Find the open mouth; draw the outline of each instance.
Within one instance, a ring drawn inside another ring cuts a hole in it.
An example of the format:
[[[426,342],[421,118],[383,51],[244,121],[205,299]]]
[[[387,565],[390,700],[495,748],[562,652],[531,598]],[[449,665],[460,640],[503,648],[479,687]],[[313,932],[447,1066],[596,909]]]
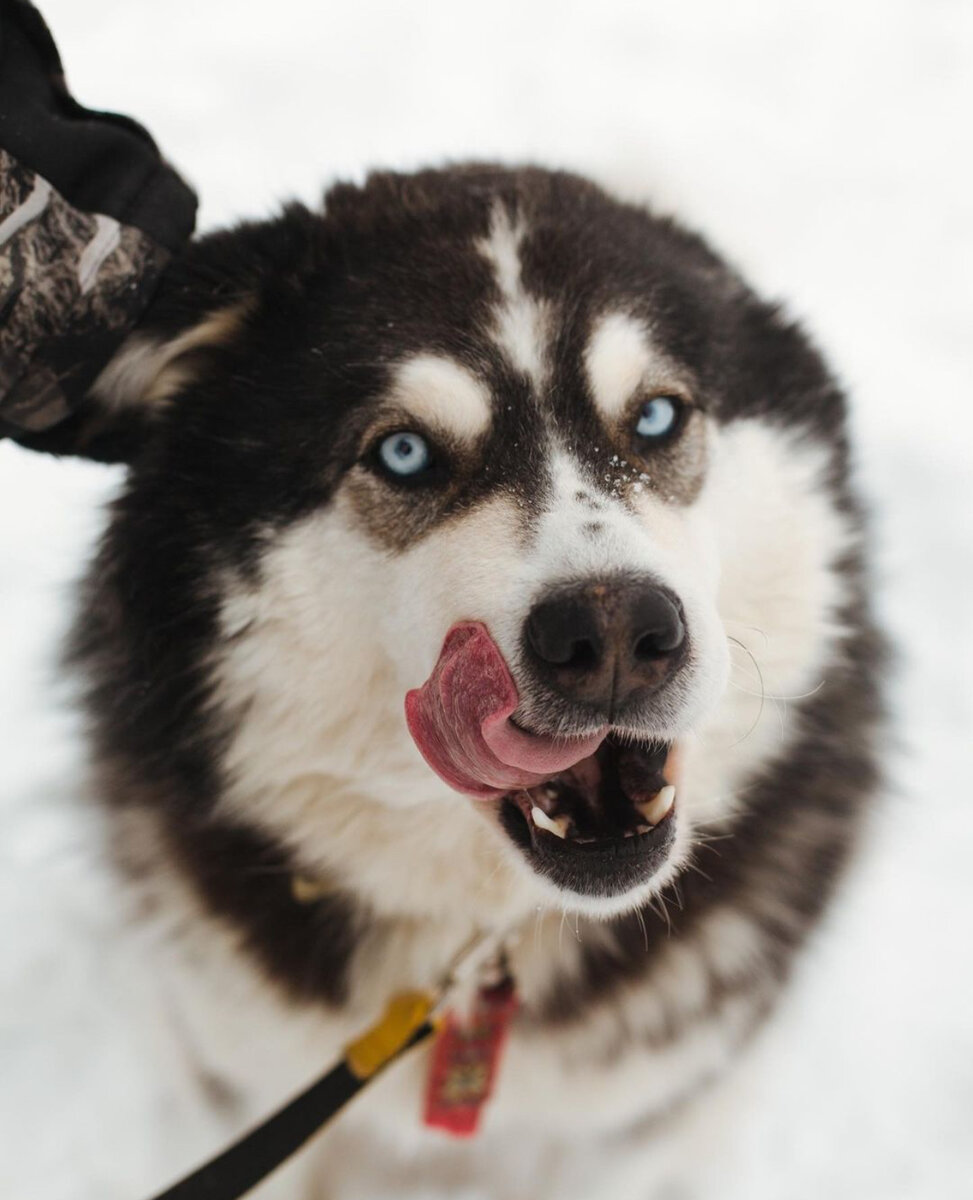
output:
[[[523,850],[532,866],[562,888],[584,894],[606,896],[623,894],[649,879],[664,864],[675,835],[675,799],[673,747],[665,743],[623,744],[610,734],[593,755],[540,785],[512,793],[501,800],[501,823],[513,841]]]
[[[604,897],[621,895],[646,882],[665,862],[675,836],[675,755],[672,743],[622,741],[605,726],[582,738],[560,739],[531,733],[510,720],[520,698],[504,658],[482,623],[463,623],[449,631],[436,666],[426,683],[406,696],[406,719],[417,746],[432,769],[456,790],[497,805],[500,824],[533,868],[559,887],[582,895]]]

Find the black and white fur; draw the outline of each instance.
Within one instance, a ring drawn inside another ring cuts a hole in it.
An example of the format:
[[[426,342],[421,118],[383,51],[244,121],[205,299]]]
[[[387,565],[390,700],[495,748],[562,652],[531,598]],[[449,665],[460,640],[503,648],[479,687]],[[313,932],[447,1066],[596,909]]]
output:
[[[119,898],[146,977],[146,1021],[171,1031],[167,1073],[158,1082],[170,1123],[152,1162],[159,1184],[264,1113],[322,1069],[398,988],[428,984],[473,930],[504,928],[522,1005],[481,1135],[456,1144],[420,1124],[425,1054],[398,1066],[261,1193],[265,1197],[649,1197],[669,1175],[674,1123],[759,1028],[836,885],[875,785],[881,646],[868,614],[859,504],[850,485],[844,396],[803,333],[748,288],[700,239],[571,175],[470,166],[333,188],[320,215],[301,208],[199,240],[174,267],[149,321],[104,374],[77,429],[77,450],[131,466],[88,580],[70,659],[88,681],[93,793],[108,811]],[[548,704],[517,658],[521,625],[537,594],[567,578],[614,571],[648,571],[681,598],[695,658],[665,719],[625,734],[678,738],[685,751],[676,842],[665,867],[643,888],[609,899],[563,892],[530,870],[485,806],[452,793],[423,763],[402,720],[403,695],[425,679],[456,620],[484,621],[515,671],[526,725],[569,733],[570,715]],[[442,447],[451,475],[433,490],[400,489],[376,473],[368,456],[377,430],[419,427]],[[692,397],[692,436],[656,460],[638,459],[621,432],[633,397],[660,387]],[[79,1181],[78,1197],[128,1194],[106,1175]],[[315,881],[314,899],[295,899],[293,876]]]

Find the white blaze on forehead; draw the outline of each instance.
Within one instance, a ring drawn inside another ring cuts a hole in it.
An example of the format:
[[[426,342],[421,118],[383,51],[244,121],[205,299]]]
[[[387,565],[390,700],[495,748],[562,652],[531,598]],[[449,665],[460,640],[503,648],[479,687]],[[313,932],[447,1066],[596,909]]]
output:
[[[495,312],[493,338],[514,367],[526,373],[536,385],[540,384],[544,373],[546,315],[544,303],[531,296],[524,290],[521,272],[520,247],[527,228],[521,218],[513,222],[504,206],[498,203],[493,210],[489,235],[476,241],[476,247],[492,266],[502,299]]]
[[[585,352],[585,365],[593,400],[606,417],[616,417],[639,388],[658,381],[665,373],[665,361],[653,348],[649,332],[642,322],[627,313],[613,312],[599,318],[594,327]]]
[[[548,460],[552,487],[550,499],[537,524],[537,538],[532,554],[532,566],[536,576],[535,584],[540,589],[566,579],[592,577],[628,572],[651,571],[659,566],[653,553],[653,545],[642,524],[617,496],[611,496],[591,485],[573,454],[557,445],[551,447]],[[604,452],[605,468],[612,466],[607,447]],[[585,526],[594,526],[593,536],[586,536]]]
[[[487,430],[491,416],[491,398],[487,386],[457,361],[443,356],[424,354],[410,359],[400,366],[396,374],[392,391],[393,399],[423,422],[470,441]]]

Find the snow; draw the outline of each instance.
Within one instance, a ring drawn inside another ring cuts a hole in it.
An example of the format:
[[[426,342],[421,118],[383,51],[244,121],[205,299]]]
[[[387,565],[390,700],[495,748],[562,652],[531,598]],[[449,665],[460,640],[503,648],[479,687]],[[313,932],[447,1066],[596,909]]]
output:
[[[898,645],[892,792],[876,817],[873,839],[781,1014],[756,1051],[767,1070],[738,1098],[745,1117],[735,1145],[713,1150],[709,1199],[958,1200],[973,1188],[973,1032],[970,857],[973,850],[972,691],[973,474],[970,469],[973,290],[973,145],[973,7],[961,0],[868,0],[777,5],[755,0],[623,3],[420,3],[276,4],[46,0],[43,6],[80,100],[139,116],[202,193],[201,228],[268,211],[291,194],[313,203],[328,180],[381,166],[489,156],[577,167],[634,197],[648,197],[706,231],[763,291],[786,299],[827,348],[853,393],[862,482],[876,514],[878,603]],[[51,660],[70,594],[117,476],[106,468],[34,457],[5,445],[0,448],[0,793],[6,811],[0,853],[0,906],[20,914],[25,936],[0,955],[0,1032],[50,1042],[48,1055],[33,1054],[33,1082],[12,1096],[0,1082],[0,1127],[37,1131],[46,1097],[72,1067],[56,1055],[56,1021],[95,1012],[82,959],[54,957],[52,930],[111,925],[83,863],[87,814],[72,813],[51,800],[59,781],[77,769],[76,723],[52,678]],[[50,1004],[26,1017],[15,1006],[27,973],[49,972]],[[108,1152],[105,1132],[79,1096],[77,1118],[91,1162]],[[124,1045],[101,1046],[104,1074],[124,1057]],[[55,900],[67,882],[77,887],[71,906]],[[37,1155],[59,1152],[37,1133]],[[43,1198],[70,1196],[49,1181]]]

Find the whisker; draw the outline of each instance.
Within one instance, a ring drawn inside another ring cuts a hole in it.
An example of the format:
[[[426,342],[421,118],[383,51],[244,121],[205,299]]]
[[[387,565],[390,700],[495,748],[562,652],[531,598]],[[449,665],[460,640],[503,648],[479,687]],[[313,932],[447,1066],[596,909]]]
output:
[[[641,909],[635,909],[635,914],[639,923],[642,932],[645,952],[648,953],[649,949],[649,942],[646,924]]]
[[[743,623],[730,618],[724,618],[724,624],[737,624],[740,628],[750,632],[754,632],[763,638],[765,645],[769,644],[769,637],[763,630],[758,627]]]
[[[766,694],[762,672],[756,658],[745,644],[732,636],[727,634],[728,641],[738,646],[748,655],[757,673],[760,684],[760,702],[757,714],[751,726],[744,735],[731,745],[731,749],[745,740],[755,731],[761,719],[765,704]]]
[[[825,685],[826,679],[821,679],[814,687],[807,692],[789,695],[764,693],[767,698],[775,701],[788,702],[797,701],[811,697],[818,693]],[[730,686],[739,691],[752,696],[758,696],[760,693],[752,691],[730,680]]]
[[[672,936],[672,928],[670,916],[663,896],[660,894],[648,900],[648,907],[662,920],[664,920],[667,927],[667,936]],[[656,900],[661,907],[661,912],[656,906]]]
[[[699,833],[694,836],[694,847],[710,848],[711,843],[729,840],[733,839],[736,835],[732,833],[720,834],[715,834]],[[719,852],[714,850],[713,853],[719,854]]]
[[[691,870],[698,874],[708,882],[713,883],[713,878],[700,868],[698,864],[691,860],[687,860],[686,866]]]

